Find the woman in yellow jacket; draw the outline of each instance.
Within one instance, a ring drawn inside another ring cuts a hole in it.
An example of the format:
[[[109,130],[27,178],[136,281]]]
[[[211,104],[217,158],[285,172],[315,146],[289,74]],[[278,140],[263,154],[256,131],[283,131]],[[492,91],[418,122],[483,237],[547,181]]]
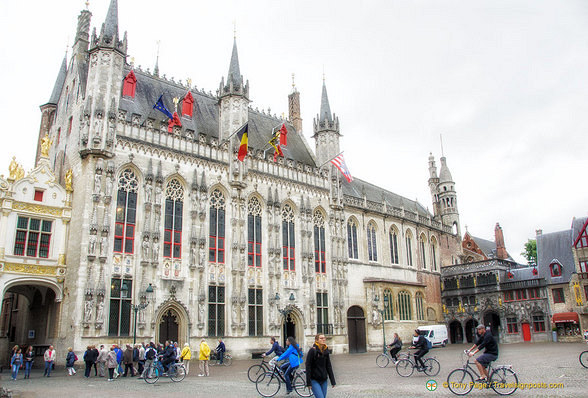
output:
[[[186,375],[190,374],[189,373],[189,368],[191,357],[191,351],[188,343],[185,343],[184,347],[181,352],[180,357],[181,358],[183,363],[186,370]]]
[[[199,350],[200,370],[200,374],[197,376],[209,376],[209,362],[211,350],[209,346],[206,342],[204,338],[202,338]]]

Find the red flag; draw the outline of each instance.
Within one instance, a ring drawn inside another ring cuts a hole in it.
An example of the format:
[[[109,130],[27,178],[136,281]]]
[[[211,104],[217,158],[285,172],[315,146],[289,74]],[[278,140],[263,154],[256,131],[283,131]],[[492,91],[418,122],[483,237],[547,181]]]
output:
[[[279,129],[280,137],[280,145],[287,146],[287,137],[288,131],[284,123],[282,126],[280,130]]]
[[[330,161],[344,176],[345,178],[348,182],[352,182],[354,180],[353,179],[348,168],[347,167],[342,153],[341,153]]]
[[[277,157],[280,156],[280,157],[284,157],[283,152],[282,152],[280,144],[278,144],[273,148],[275,148],[274,157],[273,159],[275,163],[277,161]]]
[[[168,123],[168,132],[172,133],[174,125],[175,126],[182,126],[180,119],[176,111],[173,114],[173,118],[170,119]]]

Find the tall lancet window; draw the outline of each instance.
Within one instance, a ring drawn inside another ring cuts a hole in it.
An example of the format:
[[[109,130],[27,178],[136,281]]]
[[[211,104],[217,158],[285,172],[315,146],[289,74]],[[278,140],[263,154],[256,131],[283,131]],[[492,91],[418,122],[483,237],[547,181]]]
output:
[[[212,192],[210,200],[210,217],[209,240],[209,262],[224,263],[225,261],[225,196],[217,189]]]
[[[121,174],[118,181],[118,185],[117,202],[115,224],[114,243],[114,252],[132,254],[134,251],[134,244],[136,217],[138,181],[134,172],[130,168],[126,168]]]
[[[181,259],[182,226],[183,214],[184,188],[177,179],[173,179],[167,183],[165,193],[166,197],[165,204],[164,246],[163,251],[163,257]]]
[[[368,224],[367,231],[368,254],[368,257],[369,261],[377,261],[377,250],[376,235],[376,231],[375,224],[371,222]]]
[[[424,269],[428,268],[427,267],[426,261],[425,242],[426,239],[424,235],[421,235],[419,243],[420,247],[421,261]]]
[[[286,204],[282,210],[282,239],[283,269],[287,271],[295,271],[295,239],[294,216],[294,212],[290,205]]]
[[[399,262],[398,245],[398,233],[396,229],[392,228],[390,231],[389,237],[390,243],[391,259],[391,263],[396,264],[400,263]]]
[[[315,210],[313,217],[314,229],[314,247],[315,269],[315,273],[326,273],[325,243],[325,232],[324,223],[325,223],[323,214],[319,210]]]
[[[358,254],[357,231],[357,224],[355,220],[349,219],[347,224],[348,252],[349,258],[354,259],[358,259]]]
[[[248,207],[248,265],[252,267],[261,267],[262,263],[262,230],[261,207],[258,198],[253,197],[249,200]]]

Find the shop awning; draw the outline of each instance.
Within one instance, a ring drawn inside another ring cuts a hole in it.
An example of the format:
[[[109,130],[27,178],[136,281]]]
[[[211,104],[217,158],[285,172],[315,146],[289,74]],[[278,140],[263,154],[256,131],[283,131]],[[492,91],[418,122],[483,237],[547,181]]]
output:
[[[566,312],[562,313],[557,313],[553,315],[553,322],[556,323],[572,323],[579,324],[579,317],[577,313],[575,312]]]

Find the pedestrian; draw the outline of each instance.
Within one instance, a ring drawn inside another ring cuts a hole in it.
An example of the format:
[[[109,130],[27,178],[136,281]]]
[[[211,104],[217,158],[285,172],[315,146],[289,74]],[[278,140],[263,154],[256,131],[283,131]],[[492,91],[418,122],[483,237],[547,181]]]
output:
[[[118,366],[117,355],[115,351],[115,349],[116,345],[112,345],[114,346],[111,346],[106,359],[106,365],[108,369],[108,372],[109,376],[108,381],[111,382],[114,380],[114,374],[115,370]]]
[[[131,377],[134,377],[135,375],[133,367],[133,349],[128,343],[125,350],[123,354],[124,372],[123,377],[127,377],[130,368]]]
[[[175,341],[174,346],[174,347],[176,351],[176,362],[179,362],[180,360],[181,350],[177,341],[176,343]]]
[[[143,344],[141,343],[140,342],[137,346],[138,350],[138,374],[141,375],[143,374],[145,362],[145,348]]]
[[[95,377],[99,376],[98,375],[97,369],[98,361],[99,351],[95,345],[90,346],[92,347],[94,361],[93,365],[95,373]]]
[[[392,343],[387,346],[392,349],[390,349],[390,354],[394,361],[394,365],[398,363],[397,353],[401,350],[402,346],[402,342],[397,333],[394,333],[394,339]]]
[[[199,349],[200,370],[200,374],[197,376],[204,376],[209,377],[209,366],[210,354],[211,350],[209,346],[206,342],[204,338],[201,341]]]
[[[122,363],[123,353],[119,346],[116,343],[114,346],[114,350],[116,354],[117,361],[117,365],[115,373],[115,377],[118,378],[123,372],[122,367]]]
[[[306,385],[311,388],[315,398],[326,398],[327,394],[328,380],[329,378],[333,388],[336,384],[330,359],[330,352],[328,348],[324,334],[317,334],[315,337],[315,343],[308,352],[306,362]]]
[[[51,344],[50,347],[45,351],[44,355],[45,367],[44,372],[44,376],[50,377],[51,371],[53,367],[55,359],[56,359],[56,351],[55,351],[53,346]]]
[[[25,372],[24,376],[25,380],[30,378],[30,373],[34,359],[35,354],[34,356],[33,346],[29,345],[24,356]]]
[[[68,372],[68,376],[72,376],[76,374],[76,372],[74,368],[75,361],[77,360],[77,357],[73,351],[73,347],[68,347],[68,352],[66,358],[66,369]]]
[[[188,343],[185,343],[184,347],[181,352],[180,357],[183,363],[186,370],[186,375],[190,374],[189,373],[189,368],[191,357],[191,350]]]
[[[83,359],[85,363],[85,370],[84,377],[89,378],[92,366],[94,365],[97,359],[93,350],[92,346],[87,346],[87,349],[84,354]]]
[[[145,366],[143,372],[140,377],[140,378],[151,377],[151,374],[147,372],[151,372],[152,366],[155,358],[157,354],[156,348],[154,342],[150,342],[145,351]]]
[[[224,342],[223,343],[222,338],[219,338],[218,340],[218,344],[215,350],[217,354],[219,366],[223,364],[224,356],[226,349]]]
[[[18,372],[23,362],[23,358],[22,351],[19,347],[19,349],[17,349],[16,353],[12,355],[10,363],[12,370],[12,380],[16,381],[17,379]]]
[[[106,363],[109,351],[107,350],[103,344],[100,347],[99,355],[97,360],[99,365],[99,373],[100,377],[105,377]]]

